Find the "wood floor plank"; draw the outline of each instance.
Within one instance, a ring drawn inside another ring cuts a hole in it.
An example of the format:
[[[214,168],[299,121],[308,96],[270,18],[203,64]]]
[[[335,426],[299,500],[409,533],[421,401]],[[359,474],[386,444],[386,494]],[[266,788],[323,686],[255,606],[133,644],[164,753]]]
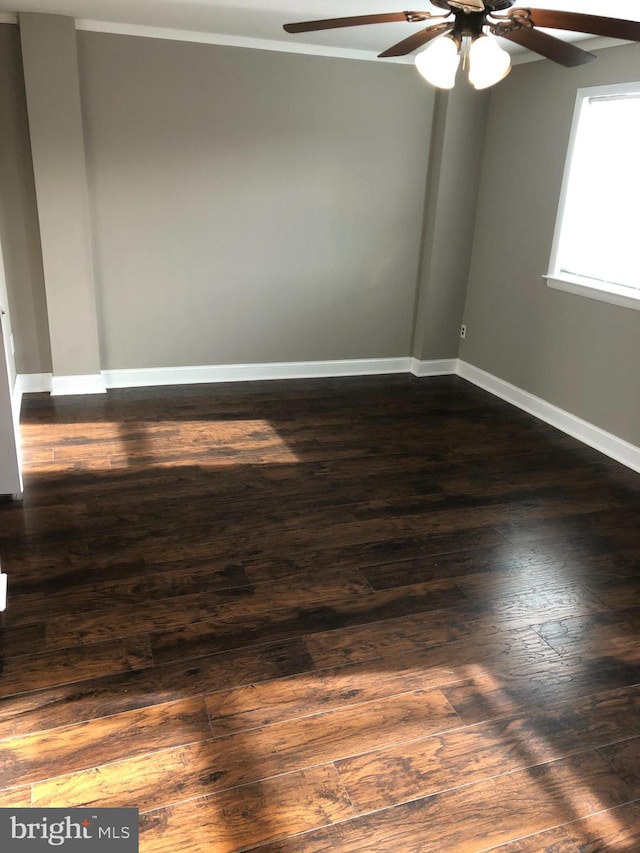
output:
[[[634,659],[634,652],[637,647],[640,630],[640,607],[630,607],[618,610],[601,611],[559,620],[547,621],[535,626],[537,633],[562,656],[601,656],[610,655],[631,663]]]
[[[262,853],[367,853],[373,850],[401,850],[405,853],[470,853],[485,850],[525,836],[551,829],[568,822],[631,801],[630,791],[605,762],[594,753],[584,753],[578,756],[454,789],[437,795],[360,817],[342,824],[312,832],[259,848]]]
[[[151,649],[148,637],[130,637],[126,640],[116,639],[108,640],[89,645],[7,659],[0,675],[0,696],[6,696],[63,684],[69,684],[101,676],[147,668],[152,665]]]
[[[310,830],[353,817],[355,813],[333,766],[327,765],[289,774],[144,814],[140,821],[141,842],[146,853],[190,853],[207,849],[211,853],[234,853],[290,835]]]
[[[636,794],[637,798],[640,799],[640,739],[637,735],[627,740],[601,748],[600,752]],[[628,735],[634,735],[635,731],[629,730]]]
[[[28,577],[35,574],[39,577],[46,573],[49,577],[58,569],[63,571],[68,567],[82,561],[85,569],[89,562],[88,544],[79,536],[70,540],[66,538],[56,540],[46,536],[38,537],[16,537],[9,543],[4,543],[2,550],[2,562],[3,570],[12,577],[11,586],[12,590],[16,579],[20,584],[24,575]]]
[[[0,530],[0,546],[15,536],[17,530],[24,536],[36,536],[41,537],[45,534],[49,534],[53,537],[59,538],[62,534],[71,535],[79,530],[87,519],[87,504],[82,500],[71,503],[56,503],[46,506],[40,506],[36,508],[20,507],[15,504],[7,504],[2,508],[0,517],[4,520]]]
[[[497,619],[491,616],[482,618],[477,610],[466,608],[451,608],[440,612],[420,614],[310,635],[307,639],[307,645],[318,667],[325,667],[348,663],[361,662],[385,655],[422,648],[445,645],[452,651],[451,662],[469,662],[486,657],[495,645],[497,657],[510,637],[515,645],[520,640],[523,650],[526,646],[535,650],[540,658],[557,659],[559,655],[544,642],[540,643],[533,635],[535,631],[527,625],[528,618]]]
[[[243,685],[255,684],[267,679],[284,677],[313,669],[313,664],[301,640],[294,640],[243,649],[236,652],[216,654],[186,662],[179,662],[72,683],[6,698],[0,704],[0,739],[21,736],[172,701],[191,696],[198,696]]]
[[[29,808],[31,805],[31,789],[29,785],[25,787],[4,790],[0,790],[0,808]]]
[[[586,517],[577,516],[567,519],[553,519],[535,520],[516,524],[498,525],[496,529],[505,540],[511,544],[522,547],[530,546],[535,547],[544,542],[552,542],[562,550],[568,550],[583,543],[587,540],[596,543],[599,551],[603,549],[604,543],[602,537],[596,535],[594,531],[589,529],[589,522],[593,522],[594,514]]]
[[[290,678],[273,680],[215,693],[205,698],[216,737],[285,721],[382,699],[417,690],[424,690],[454,681],[457,676],[454,670],[443,667],[424,667],[423,655],[419,653],[396,659],[392,658],[301,674]]]
[[[248,528],[247,522],[226,538],[210,532],[210,524],[192,528],[190,537],[202,554],[211,554],[220,560],[251,558],[277,553],[282,559],[298,559],[302,549],[322,554],[326,564],[336,565],[332,558],[338,545],[343,554],[355,550],[360,553],[368,548],[375,553],[377,543],[387,543],[390,538],[401,540],[408,539],[418,553],[446,553],[455,549],[466,550],[473,541],[480,545],[496,544],[503,539],[493,528],[494,520],[500,517],[500,513],[509,514],[509,506],[491,507],[491,512],[469,511],[464,513],[465,523],[462,529],[459,513],[456,524],[453,511],[428,512],[420,515],[399,516],[341,523],[315,529],[304,526],[274,534],[271,530]],[[91,553],[100,553],[109,550],[122,561],[139,553],[141,532],[133,530],[131,532],[94,537],[89,545]],[[184,531],[154,536],[154,547],[160,552],[183,548]],[[476,530],[476,540],[468,538]]]
[[[40,476],[50,474],[57,475],[91,471],[101,473],[111,468],[109,457],[97,457],[90,459],[65,462],[59,460],[53,461],[53,449],[51,449],[51,456],[47,454],[28,454],[24,462],[24,474],[28,477],[29,475]]]
[[[467,553],[436,555],[432,557],[396,561],[363,567],[362,573],[374,589],[387,589],[440,579],[463,577],[472,573],[491,570],[492,558],[499,553],[500,548],[490,548]]]
[[[267,544],[263,539],[245,553],[239,553],[237,547],[223,548],[221,553],[215,550],[215,544],[208,541],[191,544],[188,552],[196,559],[215,553],[216,559],[252,561],[264,559],[293,560],[302,568],[314,567],[320,572],[330,566],[334,569],[345,569],[386,562],[396,559],[410,559],[489,547],[505,544],[506,540],[493,527],[489,526],[434,535],[425,532],[394,534],[377,538],[375,525],[370,527],[370,535],[374,537],[371,541],[346,543],[336,534],[334,541],[318,546],[287,548],[279,540]],[[165,559],[180,559],[187,556],[183,544],[168,545],[162,542],[156,552]]]
[[[603,555],[607,554],[606,544],[583,527],[574,537],[554,537],[550,542],[543,537],[519,546],[510,542],[492,526],[476,529],[459,531],[438,535],[389,536],[385,540],[350,546],[334,546],[318,550],[299,553],[293,557],[300,565],[317,565],[348,566],[356,564],[365,567],[405,560],[426,560],[443,555],[466,554],[479,551],[518,547],[522,550],[529,549],[534,557],[544,554],[546,561],[560,562],[564,556],[579,549],[592,554],[594,550]],[[602,560],[607,563],[605,555]]]
[[[192,566],[164,571],[152,571],[144,567],[140,573],[125,580],[115,580],[100,573],[99,578],[92,581],[86,578],[70,587],[60,585],[56,591],[39,589],[35,592],[13,595],[10,619],[12,624],[32,621],[37,618],[43,619],[89,611],[93,612],[122,606],[122,602],[142,604],[152,600],[163,599],[249,586],[248,577],[239,565],[230,564],[220,567],[210,564],[199,567]]]
[[[328,668],[287,679],[217,693],[206,698],[215,733],[227,733],[321,712],[330,708],[365,702],[402,692],[446,685],[466,679],[470,673],[476,671],[481,661],[490,661],[492,668],[513,673],[527,671],[555,654],[544,645],[533,631],[527,630],[475,637],[473,644],[464,641],[426,649],[409,649],[367,661]]]
[[[443,687],[443,691],[463,720],[469,724],[502,717],[518,715],[523,711],[531,712],[551,703],[569,700],[640,684],[640,667],[610,658],[596,658],[569,658],[546,662],[539,668],[530,667],[528,673],[502,674],[495,675],[489,671],[479,672],[474,678]]]
[[[45,650],[45,622],[36,622],[20,626],[12,626],[0,627],[0,659],[22,655],[34,654]]]
[[[622,853],[633,853],[640,848],[640,803],[636,802],[604,811],[564,827],[564,831],[579,853],[610,853],[614,851]]]
[[[491,579],[481,578],[479,584],[474,577],[472,585],[461,583],[462,590],[469,589],[469,593],[473,592],[474,601],[481,610],[506,621],[517,621],[521,623],[532,624],[543,619],[549,614],[553,614],[555,618],[578,616],[602,609],[602,605],[584,584],[575,584],[559,587],[549,586],[533,588],[521,584],[517,591],[512,589],[505,594],[496,591]]]
[[[634,732],[640,733],[640,688],[634,688],[600,694],[570,703],[561,703],[527,716],[469,726],[408,743],[393,746],[337,762],[337,768],[353,803],[360,812],[373,811],[454,788],[463,779],[466,784],[565,757],[623,738]],[[602,749],[602,753],[620,774],[621,768],[609,759],[611,755],[627,756],[623,748],[629,743],[636,743],[636,751],[631,757],[637,762],[639,752],[636,739]],[[632,789],[636,789],[632,780],[621,774]]]
[[[308,717],[247,732],[243,732],[177,749],[163,751],[36,784],[33,788],[33,802],[40,807],[62,805],[100,804],[105,807],[135,802],[140,809],[147,810],[171,804],[188,797],[193,797],[330,762],[392,742],[414,739],[422,734],[456,727],[460,721],[438,690],[409,693],[379,701]]]
[[[0,785],[0,806],[141,806],[144,850],[314,853],[479,853],[490,848],[510,853],[574,853],[597,850],[636,853],[640,780],[639,684],[640,476],[456,376],[423,380],[399,375],[125,389],[80,398],[25,395],[21,408],[26,490],[21,505],[0,501],[0,559],[10,578],[9,607],[0,617]]]
[[[544,589],[560,589],[585,584],[584,592],[598,601],[598,588],[623,581],[638,570],[636,554],[612,554],[593,553],[591,549],[573,548],[562,554],[544,547],[544,543],[536,543],[535,547],[520,547],[504,543],[499,546],[417,559],[397,561],[362,567],[361,572],[375,589],[391,588],[441,578],[455,578],[459,586],[475,601],[478,597],[518,595]],[[606,571],[606,581],[601,580]]]
[[[472,642],[476,635],[482,636],[489,631],[497,632],[535,624],[537,618],[547,620],[579,617],[575,615],[597,613],[598,604],[590,593],[582,587],[570,586],[548,589],[533,588],[516,595],[495,595],[491,606],[486,607],[469,596],[469,604],[438,613],[400,617],[395,621],[388,619],[381,625],[356,627],[352,624],[343,631],[335,630],[323,633],[313,633],[309,640],[309,647],[319,665],[328,666],[379,655],[382,650],[396,650],[442,643],[467,638]],[[455,578],[456,585],[463,585],[465,579]]]
[[[626,608],[629,604],[640,600],[640,580],[627,579],[621,582],[609,584],[598,589],[594,589],[594,595],[608,608],[615,610]]]
[[[441,618],[451,622],[452,614],[463,619],[469,617],[469,605],[454,583],[425,583],[397,589],[377,591],[364,590],[356,595],[345,595],[308,604],[249,614],[240,623],[236,616],[202,620],[172,629],[153,632],[151,639],[154,657],[157,662],[197,657],[215,650],[225,650],[288,638],[301,637],[316,631],[331,631],[348,626],[368,624],[403,616],[408,613],[420,614],[420,620],[436,619],[435,611],[442,610]]]
[[[0,743],[0,786],[25,784],[95,766],[99,763],[137,754],[143,754],[151,750],[205,740],[212,734],[203,698],[196,698],[153,706],[19,738]]]
[[[69,589],[91,585],[96,579],[101,580],[108,578],[112,581],[124,581],[139,576],[145,572],[145,562],[140,554],[132,561],[122,562],[111,559],[108,554],[99,559],[90,559],[87,553],[80,548],[75,551],[58,555],[54,553],[49,555],[49,559],[31,556],[16,574],[11,577],[11,600],[12,610],[15,597],[27,595],[34,592],[39,595],[60,594]]]
[[[346,523],[315,531],[300,529],[284,532],[273,542],[270,537],[263,537],[258,544],[261,548],[277,547],[282,556],[295,555],[304,541],[306,547],[322,549],[333,546],[337,539],[345,546],[363,545],[396,536],[410,537],[427,535],[434,540],[434,548],[438,547],[438,537],[451,537],[453,531],[459,532],[462,524],[466,530],[480,530],[506,524],[508,519],[517,518],[524,521],[555,516],[560,512],[571,518],[609,506],[605,500],[577,498],[573,501],[551,499],[536,505],[506,503],[499,505],[469,507],[462,514],[457,510],[445,509],[413,515],[385,516],[373,519]],[[446,553],[446,550],[431,550],[431,553]]]
[[[149,602],[142,611],[138,605],[128,605],[103,611],[54,617],[47,622],[47,647],[51,649],[63,648],[74,643],[93,643],[109,638],[175,627],[213,617],[240,619],[248,614],[268,613],[273,608],[330,600],[365,590],[367,585],[354,569],[340,577],[333,574],[310,581],[288,581],[281,583],[228,588],[209,593],[199,593]],[[459,599],[462,593],[455,591]]]
[[[565,828],[561,827],[526,837],[525,838],[492,848],[492,853],[581,853],[567,834]]]
[[[564,553],[545,548],[543,543],[536,543],[535,547],[516,546],[505,542],[491,548],[478,548],[471,551],[427,556],[420,559],[398,560],[363,566],[362,572],[374,589],[385,589],[442,578],[456,578],[472,590],[475,584],[479,589],[491,587],[490,581],[494,581],[493,587],[498,595],[506,595],[510,592],[517,593],[546,586],[563,587],[590,579],[596,586],[606,564],[608,585],[615,579],[624,579],[627,573],[635,573],[635,560],[631,557],[625,560],[621,554],[612,560],[611,555],[593,554],[591,550],[573,548]]]

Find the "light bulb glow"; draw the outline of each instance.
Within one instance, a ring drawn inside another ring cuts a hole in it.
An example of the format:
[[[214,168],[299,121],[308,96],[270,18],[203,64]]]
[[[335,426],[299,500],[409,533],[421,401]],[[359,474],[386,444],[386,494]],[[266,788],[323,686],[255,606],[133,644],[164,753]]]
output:
[[[439,88],[450,89],[454,88],[456,75],[460,63],[459,44],[449,36],[443,36],[434,41],[428,48],[417,55],[415,59],[415,63],[418,71],[428,82]]]
[[[469,81],[477,89],[482,89],[490,87],[505,78],[511,69],[511,58],[508,52],[502,49],[494,39],[482,34],[473,41],[468,53],[469,65]]]

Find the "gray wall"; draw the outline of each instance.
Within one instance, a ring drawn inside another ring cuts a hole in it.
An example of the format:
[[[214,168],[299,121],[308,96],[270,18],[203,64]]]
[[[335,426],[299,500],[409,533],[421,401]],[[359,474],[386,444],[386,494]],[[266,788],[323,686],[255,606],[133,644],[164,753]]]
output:
[[[0,23],[0,237],[8,295],[10,303],[16,348],[16,368],[19,373],[45,373],[51,371],[51,361],[41,252],[23,74],[18,27]]]
[[[492,93],[465,316],[469,331],[459,353],[463,359],[633,443],[640,445],[640,312],[549,289],[540,277],[547,273],[576,92],[579,87],[640,80],[640,45],[600,50],[597,62],[577,69],[562,69],[547,61],[518,66]],[[616,155],[607,151],[595,168],[606,168],[608,158]]]
[[[407,356],[411,345],[433,93],[410,67],[79,32],[79,58],[97,276],[97,289],[103,369],[188,365]]]
[[[74,20],[68,17],[37,14],[21,14],[20,26],[24,74],[49,320],[49,329],[54,376],[99,374],[100,368],[89,209]]]
[[[412,356],[422,360],[457,358],[460,341],[459,337],[465,301],[474,230],[486,124],[489,93],[475,91],[463,81],[461,73],[455,90],[437,93],[425,210],[424,240],[419,295],[416,310],[416,325]]]
[[[8,294],[6,284],[6,278],[4,268],[4,262],[2,254],[2,247],[0,244],[0,323],[2,326],[5,344],[6,356],[1,357],[5,359],[9,381],[10,388],[13,389],[15,385],[16,375],[15,356],[11,348],[12,329],[9,306]],[[0,406],[7,401],[1,400]],[[0,363],[0,370],[3,368]]]
[[[411,68],[99,34],[79,33],[79,64],[96,267],[102,368],[404,356],[411,352],[434,97]],[[419,358],[455,357],[469,247],[473,245],[464,317],[469,333],[459,352],[464,359],[634,443],[640,445],[640,313],[548,289],[541,277],[547,270],[576,88],[640,78],[640,46],[601,50],[597,63],[568,71],[545,61],[516,67],[509,78],[491,91],[484,149],[484,96],[461,89],[439,111],[426,212],[424,250],[413,352]],[[0,25],[0,230],[17,347],[18,372],[50,371],[47,321],[17,28]],[[481,165],[477,215],[473,224],[478,161]]]

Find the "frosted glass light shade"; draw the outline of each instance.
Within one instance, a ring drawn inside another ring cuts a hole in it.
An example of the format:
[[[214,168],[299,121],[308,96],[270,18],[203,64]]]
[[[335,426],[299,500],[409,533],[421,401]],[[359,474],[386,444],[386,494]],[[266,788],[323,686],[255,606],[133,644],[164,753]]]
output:
[[[474,40],[469,50],[469,81],[477,89],[485,89],[497,83],[508,75],[511,69],[511,58],[508,52],[502,49],[494,39],[482,34]]]
[[[456,75],[460,61],[459,46],[455,40],[448,36],[441,36],[432,43],[428,48],[417,55],[415,59],[415,63],[418,71],[427,81],[438,88],[447,89],[452,89],[455,84]]]

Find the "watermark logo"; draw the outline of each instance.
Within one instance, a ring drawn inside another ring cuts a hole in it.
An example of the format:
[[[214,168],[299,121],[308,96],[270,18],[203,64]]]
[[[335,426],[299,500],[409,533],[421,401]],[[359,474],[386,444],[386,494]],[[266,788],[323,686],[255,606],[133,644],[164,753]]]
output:
[[[139,813],[137,809],[126,808],[112,809],[69,809],[5,808],[0,810],[0,850],[7,853],[41,853],[45,851],[60,850],[66,853],[90,853],[95,850],[99,853],[139,853]]]

